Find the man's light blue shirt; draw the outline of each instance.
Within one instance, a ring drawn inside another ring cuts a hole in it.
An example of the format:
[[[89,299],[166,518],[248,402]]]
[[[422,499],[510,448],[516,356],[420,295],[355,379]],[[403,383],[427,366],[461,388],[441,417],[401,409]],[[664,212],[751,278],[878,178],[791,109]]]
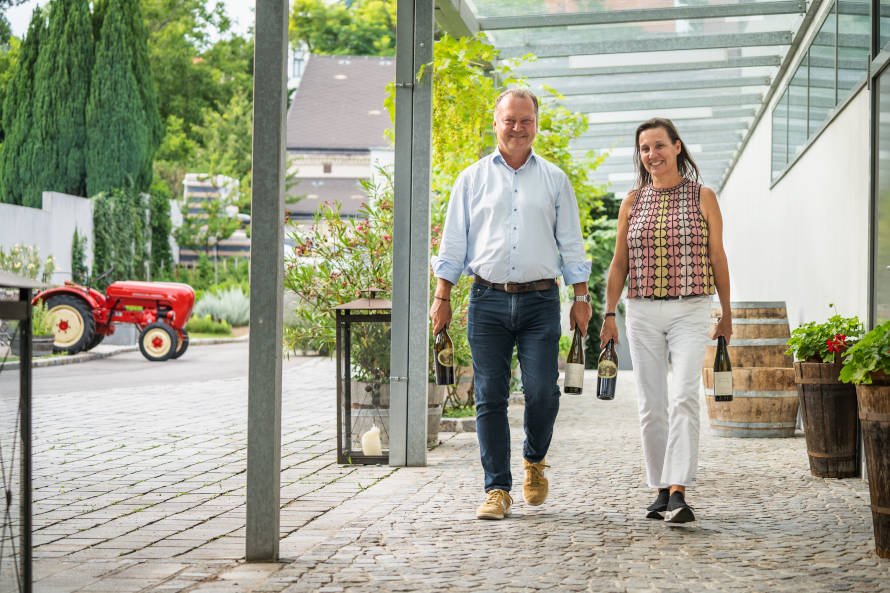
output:
[[[525,282],[562,276],[567,285],[588,281],[591,267],[585,256],[577,202],[567,176],[561,169],[532,152],[526,162],[518,169],[512,169],[497,150],[461,172],[454,185],[449,203],[438,256],[431,259],[434,275],[455,284],[462,273],[468,275],[476,274],[493,283]]]

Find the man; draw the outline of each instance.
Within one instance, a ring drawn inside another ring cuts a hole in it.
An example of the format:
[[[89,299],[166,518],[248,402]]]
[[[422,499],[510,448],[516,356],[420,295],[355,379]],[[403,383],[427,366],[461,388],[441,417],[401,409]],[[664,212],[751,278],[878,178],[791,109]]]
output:
[[[477,430],[487,498],[477,510],[478,519],[501,519],[508,515],[511,507],[510,435],[507,414],[512,353],[517,346],[525,398],[524,499],[530,505],[542,505],[548,493],[545,460],[559,406],[558,345],[561,332],[559,291],[555,278],[561,275],[575,292],[569,323],[585,333],[592,313],[587,292],[590,264],[585,258],[576,199],[565,172],[533,153],[532,145],[537,132],[538,102],[533,92],[512,87],[496,99],[493,127],[498,141],[497,151],[465,169],[458,177],[451,195],[438,257],[433,258],[433,271],[438,280],[430,313],[435,334],[451,321],[450,291],[462,273],[473,277],[468,315],[468,338],[473,358]]]

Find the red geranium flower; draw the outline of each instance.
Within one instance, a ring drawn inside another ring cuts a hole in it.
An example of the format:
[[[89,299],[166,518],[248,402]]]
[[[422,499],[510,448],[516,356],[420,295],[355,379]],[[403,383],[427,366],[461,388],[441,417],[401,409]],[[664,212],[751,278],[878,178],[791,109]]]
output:
[[[834,338],[826,340],[826,344],[829,352],[834,353],[839,353],[844,351],[848,346],[846,339],[846,335],[842,334],[836,334]]]

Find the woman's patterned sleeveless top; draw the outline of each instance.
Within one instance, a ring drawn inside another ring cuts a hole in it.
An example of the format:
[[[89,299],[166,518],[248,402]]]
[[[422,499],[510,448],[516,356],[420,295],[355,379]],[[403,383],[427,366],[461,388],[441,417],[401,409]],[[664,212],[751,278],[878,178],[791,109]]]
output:
[[[656,189],[650,184],[640,189],[630,213],[627,240],[629,255],[629,298],[661,298],[715,294],[714,276],[708,253],[708,227],[700,208],[701,184],[686,179],[677,186],[665,189]]]

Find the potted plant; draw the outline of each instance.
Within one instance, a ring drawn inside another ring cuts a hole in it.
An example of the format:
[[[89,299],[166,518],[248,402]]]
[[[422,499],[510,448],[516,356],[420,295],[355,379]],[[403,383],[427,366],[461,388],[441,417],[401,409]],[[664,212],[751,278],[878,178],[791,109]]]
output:
[[[795,357],[794,371],[798,392],[811,473],[816,477],[841,478],[858,476],[860,472],[859,451],[859,426],[855,388],[838,380],[841,367],[841,354],[856,342],[864,333],[864,328],[858,317],[846,317],[836,314],[823,323],[807,322],[795,329],[788,340],[788,353]]]
[[[876,551],[880,557],[890,558],[890,320],[875,327],[843,353],[844,362],[839,377],[840,381],[855,384],[861,423],[869,485]]]
[[[32,339],[32,356],[34,357],[52,354],[54,341],[53,326],[53,320],[47,308],[45,303],[41,301],[32,307],[32,321],[31,325]],[[12,354],[20,357],[20,350],[19,346],[20,334],[17,334],[11,345]]]

